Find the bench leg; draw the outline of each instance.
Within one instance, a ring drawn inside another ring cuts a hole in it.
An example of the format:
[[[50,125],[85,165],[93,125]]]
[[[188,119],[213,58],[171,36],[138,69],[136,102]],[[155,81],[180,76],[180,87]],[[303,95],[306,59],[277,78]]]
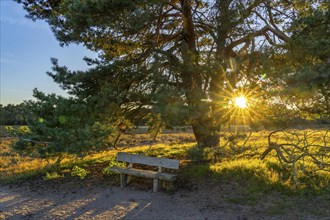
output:
[[[163,189],[167,188],[166,187],[166,183],[163,179],[161,182],[161,184]]]
[[[155,178],[154,180],[153,178],[153,192],[157,192],[158,191],[159,185],[158,184],[159,180]]]
[[[121,187],[122,188],[126,186],[127,182],[127,175],[122,173],[120,173]]]
[[[126,179],[126,185],[128,185],[131,181],[131,175],[128,175]]]

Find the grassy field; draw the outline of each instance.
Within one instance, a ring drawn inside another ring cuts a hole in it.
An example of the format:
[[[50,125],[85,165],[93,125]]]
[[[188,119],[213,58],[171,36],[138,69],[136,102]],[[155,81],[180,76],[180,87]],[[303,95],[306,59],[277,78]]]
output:
[[[158,137],[157,142],[151,146],[147,134],[126,134],[121,140],[118,146],[124,151],[152,156],[180,159],[181,165],[179,178],[193,182],[206,177],[214,181],[225,181],[239,182],[245,185],[245,190],[252,194],[265,193],[271,191],[278,191],[288,193],[318,193],[329,192],[330,173],[326,171],[329,167],[318,169],[307,156],[302,162],[298,161],[293,170],[292,164],[281,164],[276,155],[276,151],[271,151],[262,161],[260,157],[267,148],[269,131],[254,132],[247,141],[242,137],[231,142],[229,134],[224,134],[221,139],[222,146],[217,148],[208,148],[202,151],[197,147],[192,134],[188,133],[163,134]],[[70,173],[73,167],[77,166],[89,170],[89,166],[106,166],[113,163],[117,151],[112,149],[88,155],[82,158],[78,158],[72,155],[67,155],[61,163],[60,170],[53,171],[54,158],[49,160],[20,155],[9,147],[16,139],[12,137],[2,137],[0,148],[0,182],[12,182],[20,179],[31,178],[37,175],[42,175],[47,179],[64,177],[64,173]],[[304,137],[308,134],[308,140],[314,145],[320,144],[329,146],[330,138],[325,130],[301,130],[298,134],[290,135],[279,133],[271,137],[278,143],[297,143],[301,145],[306,144]],[[322,159],[326,163],[330,163],[329,152],[325,152]],[[310,151],[317,151],[311,147]],[[297,157],[298,153],[292,155]]]

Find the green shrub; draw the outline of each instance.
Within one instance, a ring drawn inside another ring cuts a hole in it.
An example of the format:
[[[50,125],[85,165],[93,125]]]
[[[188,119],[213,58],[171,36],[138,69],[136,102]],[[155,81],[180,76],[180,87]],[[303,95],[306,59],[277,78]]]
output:
[[[117,174],[114,172],[109,170],[109,168],[114,167],[126,167],[126,164],[124,162],[120,162],[116,161],[116,160],[114,157],[113,159],[109,161],[109,165],[103,169],[102,173],[104,174],[111,175]]]
[[[199,146],[195,146],[191,148],[190,148],[187,153],[188,153],[188,157],[193,161],[202,161],[203,159],[203,152],[204,152],[203,148],[197,147]]]
[[[84,179],[89,173],[88,171],[84,169],[77,166],[75,166],[72,168],[71,175],[72,176],[77,176],[81,178],[79,179]]]
[[[46,172],[46,176],[42,179],[47,180],[56,179],[64,177],[64,175],[62,175],[57,172],[52,172],[50,173]]]

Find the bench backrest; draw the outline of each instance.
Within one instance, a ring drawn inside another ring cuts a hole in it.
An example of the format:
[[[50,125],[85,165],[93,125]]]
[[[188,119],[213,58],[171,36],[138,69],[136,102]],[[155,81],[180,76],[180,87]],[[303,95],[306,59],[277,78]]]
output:
[[[174,159],[162,158],[152,157],[134,154],[124,153],[126,152],[119,152],[117,155],[117,160],[120,161],[131,163],[135,163],[147,165],[173,169],[179,169],[179,161]]]

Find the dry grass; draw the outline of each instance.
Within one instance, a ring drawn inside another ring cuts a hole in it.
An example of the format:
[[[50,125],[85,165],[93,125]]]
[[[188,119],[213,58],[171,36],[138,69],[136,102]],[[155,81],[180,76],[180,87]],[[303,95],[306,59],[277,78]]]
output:
[[[53,162],[51,159],[48,161],[38,158],[34,158],[27,155],[21,155],[11,149],[10,145],[16,141],[17,138],[9,137],[7,138],[2,138],[0,144],[0,151],[1,149],[0,158],[0,180],[4,181],[7,180],[14,179],[26,176],[29,176],[42,171],[46,166]]]
[[[0,181],[9,181],[17,179],[29,177],[39,173],[44,173],[54,163],[56,158],[44,159],[31,157],[28,155],[21,155],[11,149],[10,145],[14,143],[17,139],[13,137],[2,137],[0,143]],[[185,148],[180,147],[182,143],[192,143],[194,139],[193,135],[188,133],[182,133],[180,134],[162,134],[157,138],[156,142],[150,143],[150,137],[146,134],[125,134],[120,140],[118,144],[119,149],[129,152],[145,152],[149,149],[151,154],[156,155],[156,151],[161,151],[157,149],[167,149],[163,152],[167,151],[166,156],[171,157],[170,154],[177,155],[177,150],[185,151]],[[63,167],[71,167],[75,164],[89,163],[90,164],[99,163],[113,159],[118,151],[114,149],[110,149],[104,151],[90,154],[82,158],[78,158],[72,155],[68,155],[62,160],[61,165]]]
[[[192,181],[197,178],[206,176],[221,180],[225,179],[240,182],[246,185],[246,189],[250,192],[264,192],[270,190],[291,191],[304,190],[317,191],[329,188],[330,176],[330,172],[322,171],[313,172],[313,175],[306,175],[302,172],[299,173],[299,181],[302,183],[298,186],[293,183],[290,167],[283,167],[276,158],[275,152],[271,152],[264,160],[260,160],[260,156],[267,148],[267,141],[268,131],[254,132],[246,143],[244,138],[239,138],[235,144],[228,142],[228,133],[221,137],[221,145],[228,144],[217,148],[206,149],[202,152],[197,149],[192,133],[167,134],[163,134],[159,136],[156,142],[151,145],[149,136],[145,134],[128,134],[123,136],[118,146],[122,150],[128,152],[171,158],[180,159],[181,163],[181,170],[180,175],[187,177]],[[13,138],[2,138],[0,145],[0,181],[12,181],[21,178],[31,177],[39,173],[45,174],[49,169],[54,160],[47,160],[20,155],[10,149],[10,145],[16,140]],[[62,161],[61,166],[63,170],[67,170],[76,165],[86,167],[99,164],[103,166],[113,160],[118,151],[112,149],[91,154],[81,158],[74,157],[69,155]],[[314,137],[321,136],[324,134],[325,130],[305,130],[301,134],[305,132],[313,132]],[[310,166],[307,161],[305,168],[307,172],[311,172],[316,167]],[[278,136],[277,141],[289,141],[287,137]],[[322,143],[322,139],[315,139],[315,143]],[[327,156],[326,161],[330,163],[330,158]]]

